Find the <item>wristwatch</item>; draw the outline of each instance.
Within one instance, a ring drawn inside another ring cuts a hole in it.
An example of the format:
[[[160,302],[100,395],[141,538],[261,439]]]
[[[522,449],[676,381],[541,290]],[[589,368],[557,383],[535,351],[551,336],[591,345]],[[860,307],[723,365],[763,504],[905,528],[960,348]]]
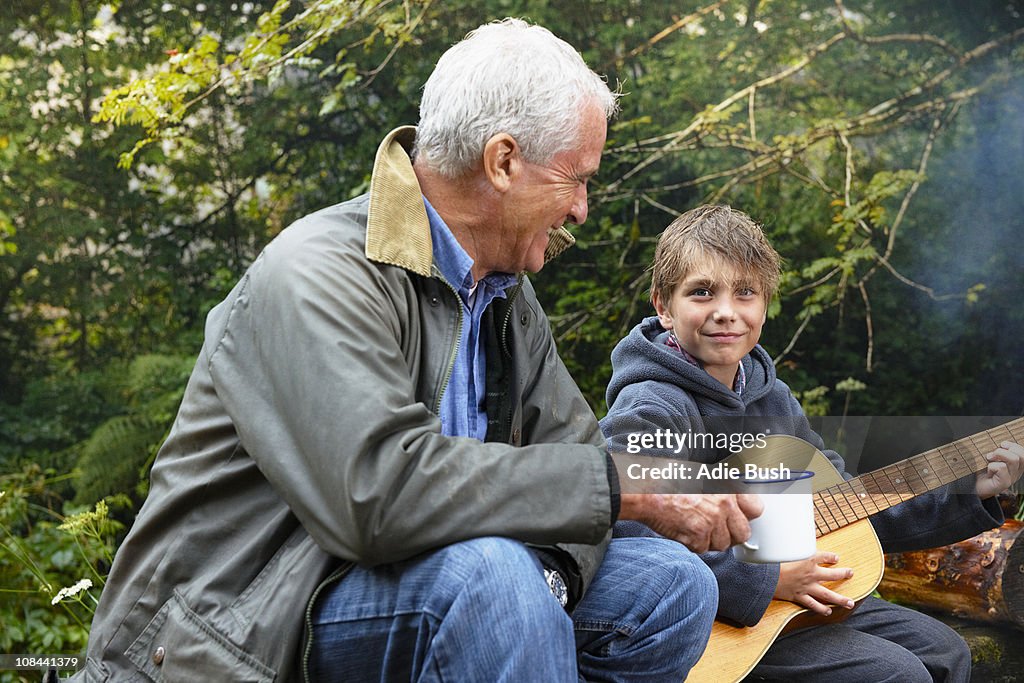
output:
[[[543,571],[547,583],[552,594],[564,609],[568,603],[568,591],[567,586],[563,578],[559,572],[555,570],[545,568]]]

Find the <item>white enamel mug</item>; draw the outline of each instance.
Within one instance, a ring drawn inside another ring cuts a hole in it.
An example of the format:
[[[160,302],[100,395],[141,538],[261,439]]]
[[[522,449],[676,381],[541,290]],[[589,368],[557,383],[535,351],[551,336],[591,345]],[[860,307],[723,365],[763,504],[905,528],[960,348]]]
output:
[[[807,559],[816,553],[816,540],[811,482],[814,472],[802,470],[790,470],[786,478],[774,479],[739,479],[741,491],[759,494],[765,508],[761,516],[750,521],[752,535],[747,541],[732,547],[734,555],[741,561],[755,563],[779,563]]]

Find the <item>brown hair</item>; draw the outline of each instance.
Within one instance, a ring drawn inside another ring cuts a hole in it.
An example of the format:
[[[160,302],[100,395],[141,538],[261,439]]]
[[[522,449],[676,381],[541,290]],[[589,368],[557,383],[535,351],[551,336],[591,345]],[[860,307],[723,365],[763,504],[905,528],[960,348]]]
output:
[[[751,283],[759,288],[767,304],[778,286],[781,258],[764,235],[762,227],[743,212],[721,205],[705,205],[687,211],[674,220],[663,232],[659,238],[652,267],[652,294],[666,303],[676,286],[701,263],[711,259],[732,265],[751,278]]]

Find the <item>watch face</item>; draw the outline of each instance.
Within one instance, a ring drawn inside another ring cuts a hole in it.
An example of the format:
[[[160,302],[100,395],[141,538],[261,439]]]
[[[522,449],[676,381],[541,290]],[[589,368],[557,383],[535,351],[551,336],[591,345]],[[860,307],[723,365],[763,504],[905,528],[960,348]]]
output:
[[[545,568],[544,573],[547,583],[552,594],[558,601],[562,607],[566,607],[568,602],[568,592],[567,587],[562,577],[559,572]]]

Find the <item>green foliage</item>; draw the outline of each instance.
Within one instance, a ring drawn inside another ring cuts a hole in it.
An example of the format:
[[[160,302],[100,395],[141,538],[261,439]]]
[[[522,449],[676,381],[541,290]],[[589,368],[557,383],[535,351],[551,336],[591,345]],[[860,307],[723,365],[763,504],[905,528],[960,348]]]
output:
[[[175,48],[167,50],[168,59],[155,74],[135,80],[109,91],[93,121],[136,125],[143,127],[146,135],[120,157],[119,166],[128,169],[145,146],[158,140],[176,141],[183,135],[181,127],[190,112],[221,88],[235,98],[253,84],[264,81],[272,88],[291,68],[337,79],[337,89],[325,100],[318,113],[322,116],[338,111],[344,89],[354,86],[361,80],[355,64],[348,60],[353,44],[335,50],[332,63],[325,66],[317,51],[333,38],[355,27],[367,32],[359,43],[365,46],[380,40],[399,46],[409,41],[419,18],[410,14],[417,4],[430,5],[430,0],[407,0],[398,7],[389,2],[311,0],[294,10],[291,0],[277,0],[272,7],[256,17],[256,30],[244,34],[241,47],[236,50],[225,50],[219,37],[210,31],[200,35],[194,45],[183,52]],[[196,29],[206,29],[197,22]]]
[[[116,535],[123,528],[120,523],[110,519],[108,503],[104,500],[89,510],[69,508],[67,517],[59,512],[62,503],[53,486],[63,479],[32,465],[22,471],[0,476],[0,620],[5,626],[0,632],[0,653],[76,653],[84,651],[90,622],[114,552]],[[110,505],[123,506],[128,501],[121,497],[111,499]],[[8,672],[2,680],[17,680]]]
[[[0,472],[16,471],[29,464],[34,464],[60,471],[70,471],[74,466],[77,455],[72,447],[89,436],[96,425],[118,412],[118,379],[114,374],[100,371],[74,372],[58,372],[31,380],[28,384],[18,405],[0,402]]]
[[[144,498],[148,468],[173,421],[193,364],[192,358],[154,355],[146,355],[135,358],[127,368],[122,394],[125,413],[112,417],[100,425],[79,448],[75,503],[81,504],[124,492],[136,492]]]
[[[807,416],[812,417],[819,417],[828,415],[828,402],[826,398],[829,388],[824,386],[819,386],[800,392],[794,392],[795,397],[800,401],[802,407]]]

